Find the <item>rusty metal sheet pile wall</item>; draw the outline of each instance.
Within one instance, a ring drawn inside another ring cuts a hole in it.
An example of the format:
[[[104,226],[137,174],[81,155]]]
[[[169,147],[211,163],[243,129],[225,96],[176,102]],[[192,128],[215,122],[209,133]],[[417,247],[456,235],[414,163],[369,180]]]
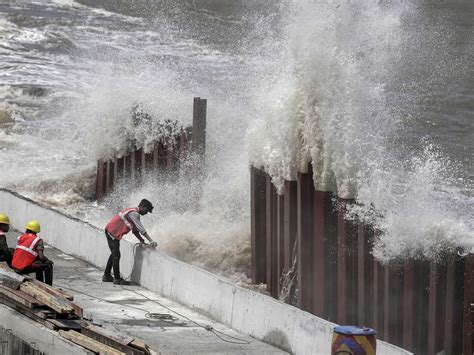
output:
[[[259,168],[251,167],[252,280],[256,283],[266,283],[269,293],[276,298],[281,298],[281,285],[291,265],[289,258],[296,245],[297,272],[298,277],[297,306],[322,318],[341,324],[354,324],[376,328],[378,338],[419,354],[436,354],[442,351],[448,354],[473,354],[474,254],[461,257],[461,253],[452,253],[438,261],[408,259],[382,264],[375,259],[371,252],[378,231],[372,226],[344,219],[346,206],[354,201],[339,199],[330,192],[316,191],[313,184],[311,167],[307,174],[299,173],[297,181],[285,182],[283,194],[278,196],[269,176]]]
[[[135,184],[141,184],[146,174],[154,172],[160,172],[169,174],[178,170],[180,162],[191,150],[198,156],[203,157],[205,152],[207,100],[196,97],[193,103],[193,126],[190,128],[181,127],[181,131],[169,139],[156,141],[150,152],[146,152],[142,147],[137,146],[123,154],[111,158],[101,159],[97,162],[96,187],[96,199],[100,202],[108,194],[113,190],[114,186],[120,181],[131,181]]]

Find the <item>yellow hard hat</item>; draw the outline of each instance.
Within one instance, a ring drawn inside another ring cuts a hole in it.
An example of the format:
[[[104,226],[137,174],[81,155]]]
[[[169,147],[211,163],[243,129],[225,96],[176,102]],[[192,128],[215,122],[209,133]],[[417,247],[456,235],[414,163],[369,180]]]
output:
[[[0,214],[0,222],[1,224],[5,224],[9,225],[10,223],[9,218],[8,216],[4,214]]]
[[[42,230],[41,229],[39,222],[35,220],[32,220],[28,222],[25,228],[28,230],[30,230],[36,233],[38,233]]]

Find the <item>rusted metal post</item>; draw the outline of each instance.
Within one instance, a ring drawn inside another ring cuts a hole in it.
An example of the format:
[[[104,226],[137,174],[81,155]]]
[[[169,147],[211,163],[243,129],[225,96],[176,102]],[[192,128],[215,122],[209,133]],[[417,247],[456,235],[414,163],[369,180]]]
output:
[[[134,148],[130,153],[129,156],[129,165],[130,171],[129,169],[130,175],[130,179],[134,182],[137,176],[136,171],[136,152]]]
[[[135,165],[135,180],[139,182],[141,182],[144,177],[144,170],[145,162],[144,149],[140,148],[134,151]]]
[[[118,180],[120,180],[124,178],[125,166],[124,167],[125,161],[124,156],[122,156],[117,159],[116,166],[117,173],[116,178]]]
[[[455,256],[452,254],[450,254],[447,261],[446,282],[446,286],[445,290],[446,294],[445,317],[444,332],[444,347],[447,354],[449,355],[453,354],[452,350],[453,342],[454,301],[455,274]]]
[[[165,145],[166,153],[166,172],[168,173],[172,173],[174,169],[174,157],[175,151],[174,147],[172,143],[168,142],[169,143]]]
[[[144,170],[145,174],[147,174],[151,173],[154,169],[154,152],[152,151],[148,153],[145,153],[144,156]]]
[[[284,262],[283,260],[284,269],[287,271],[292,267],[293,263],[292,259],[293,255],[294,244],[296,240],[297,232],[297,181],[285,181],[284,208]]]
[[[253,284],[266,283],[266,183],[265,174],[260,170],[252,166],[250,169],[251,183],[251,274]]]
[[[405,261],[404,270],[404,283],[403,302],[404,306],[403,313],[403,348],[412,351],[413,347],[414,328],[415,302],[414,296],[415,278],[415,265],[413,259],[409,259]]]
[[[105,161],[105,185],[104,183],[105,194],[108,194],[110,191],[110,173],[111,169],[110,160],[106,160],[108,161]]]
[[[195,96],[193,106],[193,121],[192,142],[193,152],[203,157],[205,152],[206,138],[206,124],[207,104],[207,100]]]
[[[402,296],[401,292],[402,284],[402,280],[400,272],[395,264],[390,263],[385,265],[384,270],[385,275],[384,286],[385,297],[384,298],[384,340],[397,345],[401,345],[402,341],[402,336],[403,318],[401,312],[401,304]]]
[[[414,328],[413,352],[417,354],[420,353],[427,353],[428,322],[429,288],[429,284],[430,264],[423,260],[415,260],[415,287],[414,291],[415,301],[416,316],[414,320],[415,323]]]
[[[160,143],[158,142],[156,142],[153,149],[153,170],[158,172],[159,168],[160,148]]]
[[[338,307],[337,322],[340,324],[344,324],[348,322],[347,315],[348,310],[347,279],[347,253],[348,255],[347,246],[347,225],[344,216],[344,210],[341,211],[339,206],[337,221],[338,219],[337,230],[337,244],[338,248],[337,269],[337,281],[338,303]]]
[[[436,336],[437,320],[438,320],[437,313],[441,310],[437,309],[438,297],[438,266],[436,262],[430,262],[429,287],[429,295],[428,318],[428,354],[436,354]]]
[[[277,194],[276,198],[277,210],[276,222],[277,226],[276,236],[277,252],[277,267],[276,271],[277,275],[277,289],[276,294],[278,298],[281,292],[282,278],[284,267],[285,249],[284,240],[284,195]]]
[[[330,192],[314,191],[314,302],[314,314],[320,317],[327,318],[328,316],[328,311],[326,307],[327,299],[327,287],[326,283],[331,283],[331,280],[326,278],[328,266],[328,259],[326,244],[326,239],[328,236],[329,221],[332,205],[331,207]]]
[[[185,129],[182,129],[179,136],[179,161],[181,161],[186,157],[188,149],[188,137]]]
[[[462,257],[456,253],[452,252],[447,258],[446,279],[446,302],[445,309],[444,340],[444,348],[447,355],[462,354],[462,333],[458,330],[462,328],[463,316],[463,304],[459,301],[464,298],[464,291],[463,287],[464,283],[464,261]]]
[[[371,267],[373,264],[373,257],[370,252],[371,250],[371,228],[359,222],[357,236],[358,240],[357,245],[358,250],[357,255],[357,294],[358,292],[357,300],[358,304],[357,308],[358,312],[358,320],[357,324],[366,325],[372,325],[373,321],[372,322],[373,293],[371,292],[373,285],[373,268]]]
[[[471,306],[474,302],[474,254],[469,254],[465,256],[464,273],[464,282],[463,313],[463,329],[462,354],[473,354],[474,348],[473,341],[474,343],[473,327],[472,310],[472,306]]]
[[[385,296],[384,287],[384,270],[382,265],[374,258],[373,269],[373,297],[374,301],[373,314],[373,321],[374,327],[377,331],[378,337],[380,339],[384,339],[384,294]]]
[[[97,163],[96,184],[96,198],[98,202],[102,201],[102,200],[104,196],[105,188],[105,184],[106,166],[104,162],[105,161],[99,160]]]
[[[113,175],[112,183],[112,187],[116,185],[118,178],[118,170],[119,172],[118,165],[118,158],[116,157],[114,158],[113,159],[113,167],[112,171]]]
[[[115,167],[114,160],[107,160],[106,165],[106,179],[105,188],[106,194],[110,193],[112,190],[114,185],[115,173]]]
[[[266,177],[266,271],[267,289],[273,297],[278,297],[278,289],[277,260],[277,196],[276,189],[271,180],[271,178],[268,174]]]
[[[298,268],[298,296],[300,308],[311,313],[314,312],[313,274],[314,260],[313,252],[314,248],[314,189],[312,175],[312,169],[310,165],[308,174],[298,173],[297,198],[298,211],[297,216],[297,238],[298,254],[297,258]]]
[[[352,324],[355,320],[357,300],[356,285],[357,283],[355,270],[357,269],[357,259],[356,255],[357,251],[356,242],[356,230],[352,221],[345,220],[345,215],[347,207],[353,201],[345,199],[338,199],[337,220],[337,281],[338,303],[337,321],[341,324],[348,323]]]

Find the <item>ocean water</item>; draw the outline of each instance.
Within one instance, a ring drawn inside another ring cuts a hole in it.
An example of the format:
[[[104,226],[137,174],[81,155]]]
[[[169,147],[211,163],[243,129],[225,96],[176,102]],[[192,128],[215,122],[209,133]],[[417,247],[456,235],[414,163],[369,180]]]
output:
[[[38,1],[3,0],[0,4],[0,186],[6,187],[101,226],[123,205],[133,205],[146,196],[156,204],[155,212],[142,220],[162,249],[188,261],[245,282],[249,267],[249,163],[265,167],[278,187],[313,162],[317,189],[337,191],[341,197],[353,197],[359,204],[349,214],[376,223],[383,232],[375,253],[382,259],[413,253],[436,257],[441,250],[458,246],[473,247],[473,176],[472,163],[474,119],[474,4],[470,1],[408,1],[398,4],[370,1],[254,1],[60,0]],[[191,123],[193,95],[208,99],[208,142],[204,183],[182,176],[170,182],[158,176],[150,177],[142,188],[120,187],[100,207],[93,201],[95,160],[124,147],[130,139],[149,140],[150,136],[130,123],[130,109],[138,103],[157,121],[170,118],[185,125]]]

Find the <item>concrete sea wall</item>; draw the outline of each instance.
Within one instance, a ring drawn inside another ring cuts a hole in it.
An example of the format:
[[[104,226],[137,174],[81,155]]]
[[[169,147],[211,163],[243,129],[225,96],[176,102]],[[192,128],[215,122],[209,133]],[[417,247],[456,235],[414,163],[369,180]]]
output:
[[[199,310],[214,319],[230,326],[236,330],[282,348],[296,354],[330,354],[333,324],[315,316],[262,294],[239,287],[220,277],[156,251],[137,249],[135,259],[133,253],[133,243],[124,240],[121,244],[121,269],[124,275],[133,268],[132,280],[151,290],[194,309]],[[76,256],[101,268],[105,267],[109,252],[103,230],[67,215],[46,207],[8,190],[0,189],[0,212],[9,215],[13,227],[22,230],[29,219],[38,219],[42,227],[41,235],[47,243],[69,254]],[[377,341],[377,350],[379,354],[390,355],[409,354],[411,353],[386,343]]]

